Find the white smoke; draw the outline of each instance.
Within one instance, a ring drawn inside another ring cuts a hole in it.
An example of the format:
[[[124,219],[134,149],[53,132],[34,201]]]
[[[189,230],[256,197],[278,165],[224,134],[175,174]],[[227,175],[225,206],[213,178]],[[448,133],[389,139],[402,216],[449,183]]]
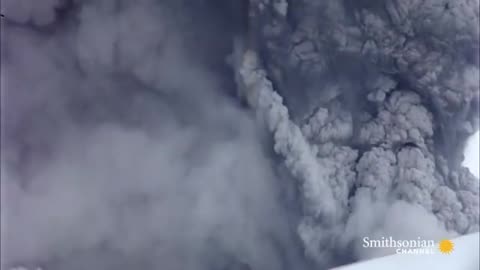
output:
[[[2,39],[2,97],[9,101],[2,108],[2,212],[2,269],[21,265],[52,269],[290,269],[292,264],[302,269],[303,260],[291,225],[292,215],[282,200],[285,176],[278,176],[265,145],[266,141],[253,118],[226,94],[234,91],[233,79],[229,85],[213,64],[224,61],[225,55],[211,56],[218,53],[216,42],[208,37],[200,39],[205,45],[194,44],[195,51],[190,48],[198,27],[205,32],[219,29],[206,21],[211,14],[198,14],[196,18],[204,21],[196,25],[184,17],[176,17],[175,11],[181,14],[201,12],[177,1],[165,2],[145,0],[133,1],[77,1],[68,11],[72,17],[62,18],[45,14],[54,10],[54,6],[12,1],[6,5],[4,26],[6,39]],[[231,38],[227,35],[219,37],[231,48]]]

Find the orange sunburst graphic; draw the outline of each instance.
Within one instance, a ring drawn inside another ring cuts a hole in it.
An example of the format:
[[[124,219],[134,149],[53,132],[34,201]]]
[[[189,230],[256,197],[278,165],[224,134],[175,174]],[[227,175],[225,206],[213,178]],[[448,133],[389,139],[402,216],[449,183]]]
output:
[[[444,239],[440,241],[438,247],[439,251],[444,254],[450,254],[454,249],[454,243],[450,240],[446,239]]]

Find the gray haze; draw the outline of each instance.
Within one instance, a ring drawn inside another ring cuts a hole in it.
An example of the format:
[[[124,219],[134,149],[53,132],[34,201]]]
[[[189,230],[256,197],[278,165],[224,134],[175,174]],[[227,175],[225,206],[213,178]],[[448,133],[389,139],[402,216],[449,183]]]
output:
[[[19,265],[52,269],[125,269],[234,270],[321,269],[383,254],[360,248],[361,238],[391,236],[399,239],[448,237],[479,231],[479,182],[462,164],[465,140],[479,128],[479,0],[298,1],[278,0],[2,0],[1,77],[2,103],[1,188],[2,270]]]

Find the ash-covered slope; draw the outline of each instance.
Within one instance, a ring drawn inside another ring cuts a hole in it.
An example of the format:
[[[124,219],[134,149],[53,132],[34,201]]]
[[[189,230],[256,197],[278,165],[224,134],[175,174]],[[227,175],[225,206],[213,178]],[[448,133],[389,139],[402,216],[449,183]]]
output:
[[[46,269],[180,269],[237,270],[320,269],[378,255],[359,247],[361,237],[434,238],[479,231],[479,183],[461,164],[464,140],[478,128],[479,88],[479,20],[478,1],[399,1],[173,0],[3,0],[1,73],[2,85],[2,212],[2,268],[19,265],[40,266]]]

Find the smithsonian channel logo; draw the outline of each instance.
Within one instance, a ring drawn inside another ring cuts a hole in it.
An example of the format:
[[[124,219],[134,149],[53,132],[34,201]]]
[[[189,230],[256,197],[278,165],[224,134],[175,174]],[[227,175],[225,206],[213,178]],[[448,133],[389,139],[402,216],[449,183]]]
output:
[[[440,253],[443,254],[449,254],[454,251],[454,244],[451,240],[447,239],[443,239],[437,242],[433,240],[428,240],[417,237],[417,239],[411,240],[398,240],[391,237],[382,237],[379,239],[372,239],[368,237],[364,237],[362,245],[363,248],[374,248],[393,249],[396,254],[424,255],[431,255]]]

